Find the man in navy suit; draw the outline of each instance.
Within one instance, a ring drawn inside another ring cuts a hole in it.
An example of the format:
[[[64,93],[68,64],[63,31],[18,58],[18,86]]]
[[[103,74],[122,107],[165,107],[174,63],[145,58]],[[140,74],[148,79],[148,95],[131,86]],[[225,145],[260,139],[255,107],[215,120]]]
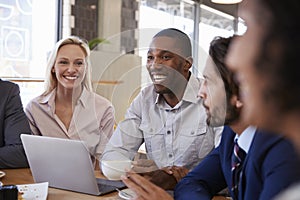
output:
[[[205,80],[199,92],[199,96],[204,99],[203,103],[206,108],[208,116],[207,123],[212,126],[227,125],[224,128],[220,145],[215,149],[197,166],[185,177],[178,183],[175,189],[175,199],[210,199],[224,189],[228,187],[230,196],[234,199],[247,200],[266,200],[274,198],[278,193],[300,179],[300,163],[298,159],[297,154],[291,143],[280,136],[273,134],[259,131],[255,127],[251,126],[240,117],[240,113],[244,104],[240,100],[239,96],[247,92],[245,87],[240,94],[239,86],[236,82],[232,73],[223,62],[230,42],[232,38],[216,38],[211,44],[209,53],[211,58],[208,61],[204,73]],[[247,154],[242,166],[236,193],[232,190],[232,168],[231,159],[233,152],[235,139],[237,139],[239,145]],[[226,98],[221,98],[225,94]]]
[[[20,136],[22,133],[29,134],[31,133],[28,121],[24,112],[23,107],[21,101],[19,88],[16,84],[6,81],[2,81],[0,78],[0,168],[17,168],[28,167],[28,163],[21,141]]]

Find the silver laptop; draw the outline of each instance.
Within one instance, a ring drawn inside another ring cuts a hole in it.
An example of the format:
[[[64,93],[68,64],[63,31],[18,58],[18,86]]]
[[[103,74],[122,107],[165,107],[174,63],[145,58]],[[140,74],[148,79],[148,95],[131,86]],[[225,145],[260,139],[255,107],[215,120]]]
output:
[[[117,188],[121,189],[126,186],[120,181],[114,181],[96,178],[94,174],[94,167],[93,167],[90,155],[83,141],[41,136],[22,134],[21,138],[29,164],[33,177],[35,182],[49,182],[49,186],[51,187],[89,194],[96,195],[102,195],[113,191]]]

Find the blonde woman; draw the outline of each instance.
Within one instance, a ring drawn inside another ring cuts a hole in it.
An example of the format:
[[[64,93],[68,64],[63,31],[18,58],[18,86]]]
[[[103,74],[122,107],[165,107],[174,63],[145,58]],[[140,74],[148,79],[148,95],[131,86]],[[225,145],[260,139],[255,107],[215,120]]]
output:
[[[99,159],[108,140],[111,136],[113,132],[114,120],[114,109],[112,105],[108,100],[93,92],[91,80],[90,50],[85,40],[75,36],[70,36],[57,42],[49,57],[46,71],[45,90],[41,95],[31,100],[26,107],[26,114],[29,120],[33,134],[47,136],[80,140],[84,140],[93,159]]]

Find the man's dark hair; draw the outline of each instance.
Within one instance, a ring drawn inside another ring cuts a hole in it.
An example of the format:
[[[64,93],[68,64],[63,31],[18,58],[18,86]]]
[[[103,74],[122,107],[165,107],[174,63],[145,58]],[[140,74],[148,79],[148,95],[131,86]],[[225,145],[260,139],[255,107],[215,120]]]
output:
[[[228,68],[225,62],[225,58],[227,54],[230,43],[232,41],[233,37],[224,38],[222,37],[217,37],[210,43],[209,54],[210,56],[214,62],[215,63],[217,72],[219,73],[224,83],[227,99],[228,100],[233,96],[231,95],[235,95],[239,96],[239,86],[234,77],[234,75],[232,71],[228,69]]]
[[[231,104],[231,99],[235,94],[238,98],[239,96],[239,85],[234,77],[234,75],[232,71],[228,69],[228,68],[225,62],[225,58],[227,54],[229,47],[230,44],[233,38],[233,37],[226,38],[220,37],[216,37],[211,43],[210,45],[209,54],[213,61],[214,61],[215,67],[216,72],[220,75],[223,81],[225,89],[226,95],[226,101],[227,105],[226,114],[226,120],[224,123],[228,125],[240,118],[240,114],[241,108],[238,108],[232,105]]]
[[[180,30],[173,28],[167,28],[169,29],[164,29],[157,33],[153,38],[165,36],[166,37],[168,37],[176,39],[177,43],[182,50],[182,53],[184,53],[184,56],[188,57],[192,56],[192,50],[191,43],[190,39],[187,34],[186,34]]]

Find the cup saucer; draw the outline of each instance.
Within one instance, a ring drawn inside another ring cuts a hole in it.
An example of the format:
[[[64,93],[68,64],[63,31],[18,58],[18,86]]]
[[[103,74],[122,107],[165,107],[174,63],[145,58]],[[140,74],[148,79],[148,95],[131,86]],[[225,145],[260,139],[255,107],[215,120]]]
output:
[[[0,178],[4,177],[6,175],[5,172],[1,171],[0,172]]]
[[[119,197],[125,200],[129,200],[135,198],[136,196],[136,195],[131,189],[127,188],[128,189],[124,189],[119,191],[118,192]]]

